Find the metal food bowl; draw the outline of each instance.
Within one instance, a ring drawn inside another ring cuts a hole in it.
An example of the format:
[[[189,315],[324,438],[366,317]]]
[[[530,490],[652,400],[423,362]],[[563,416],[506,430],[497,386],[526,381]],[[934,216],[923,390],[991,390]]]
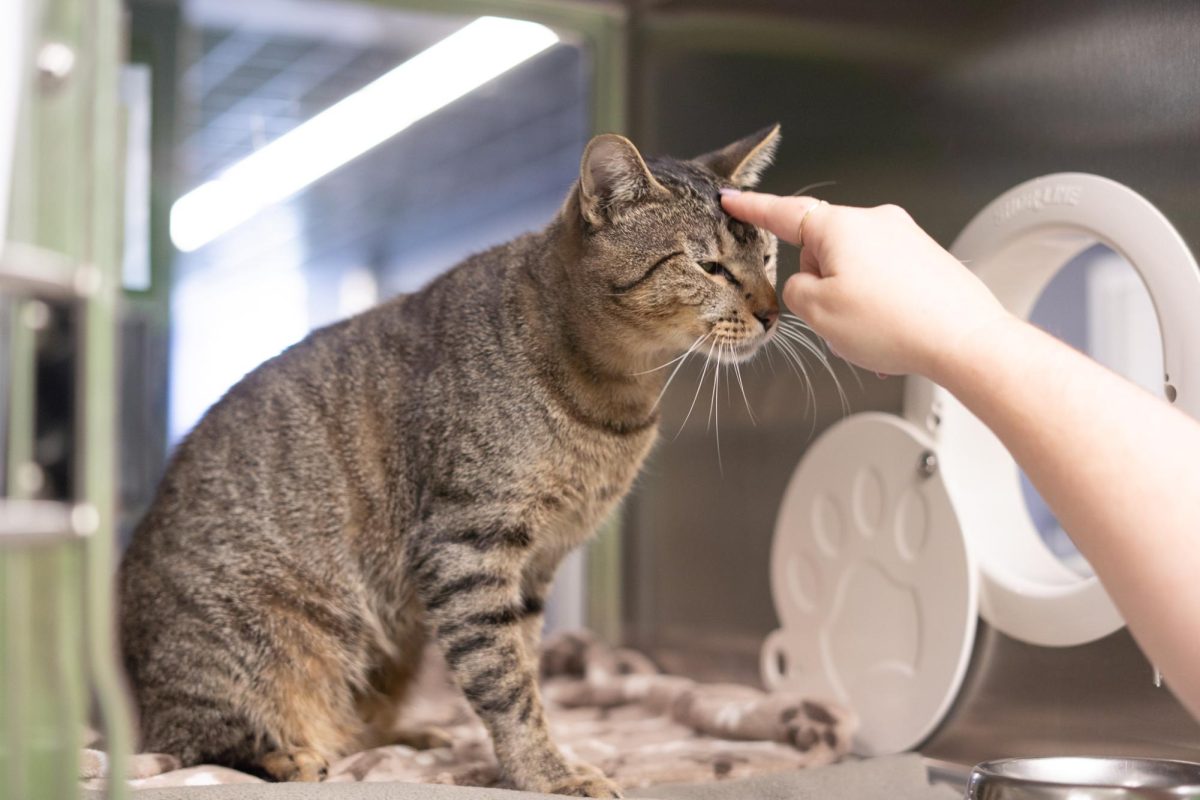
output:
[[[967,791],[967,800],[1114,800],[1119,797],[1159,800],[1200,799],[1200,764],[1184,761],[1135,758],[1054,757],[1005,759],[981,763],[973,769]]]

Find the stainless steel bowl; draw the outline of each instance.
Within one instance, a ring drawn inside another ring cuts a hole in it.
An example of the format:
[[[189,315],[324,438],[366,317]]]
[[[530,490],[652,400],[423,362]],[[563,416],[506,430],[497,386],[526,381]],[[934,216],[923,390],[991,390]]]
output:
[[[1007,759],[981,763],[973,769],[967,791],[967,800],[1109,800],[1132,798],[1159,800],[1200,799],[1200,764],[1185,761],[1133,758],[1056,757]]]

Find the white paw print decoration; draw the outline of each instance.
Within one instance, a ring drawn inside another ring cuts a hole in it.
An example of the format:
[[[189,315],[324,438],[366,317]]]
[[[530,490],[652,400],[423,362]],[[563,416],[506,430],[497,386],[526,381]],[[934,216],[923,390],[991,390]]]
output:
[[[812,445],[790,480],[777,520],[771,560],[772,594],[782,627],[769,635],[762,650],[762,672],[768,686],[835,700],[857,711],[862,723],[854,748],[864,755],[898,752],[916,747],[937,727],[958,691],[969,659],[977,618],[977,580],[958,521],[939,472],[933,445],[916,427],[896,416],[869,413],[852,416],[827,431]]]

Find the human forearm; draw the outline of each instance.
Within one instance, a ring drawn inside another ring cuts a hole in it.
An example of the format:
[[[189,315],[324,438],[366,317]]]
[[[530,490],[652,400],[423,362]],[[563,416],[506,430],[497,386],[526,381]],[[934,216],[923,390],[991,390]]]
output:
[[[1200,716],[1200,424],[1023,321],[1006,317],[976,331],[969,339],[930,362],[930,377],[950,390],[998,436],[1025,471],[1105,585],[1139,642],[1195,716]]]

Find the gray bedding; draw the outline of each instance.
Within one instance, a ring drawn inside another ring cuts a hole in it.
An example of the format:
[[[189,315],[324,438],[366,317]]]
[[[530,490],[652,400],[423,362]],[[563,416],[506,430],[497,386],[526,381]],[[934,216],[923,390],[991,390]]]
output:
[[[553,636],[544,648],[542,691],[553,736],[569,760],[594,764],[627,791],[659,785],[739,779],[774,772],[793,772],[834,763],[848,753],[857,723],[852,712],[820,699],[729,684],[705,684],[659,672],[647,658],[633,651],[610,648],[584,633]],[[421,752],[401,743],[349,754],[331,764],[325,783],[403,783],[505,788],[486,732],[433,652],[410,703],[396,719],[399,727],[438,732],[441,745]],[[212,764],[183,767],[173,755],[140,752],[132,757],[127,774],[131,787],[142,790],[221,785],[247,786],[263,782],[257,776]],[[84,749],[80,773],[85,789],[101,789],[107,779],[108,760],[99,742]]]

